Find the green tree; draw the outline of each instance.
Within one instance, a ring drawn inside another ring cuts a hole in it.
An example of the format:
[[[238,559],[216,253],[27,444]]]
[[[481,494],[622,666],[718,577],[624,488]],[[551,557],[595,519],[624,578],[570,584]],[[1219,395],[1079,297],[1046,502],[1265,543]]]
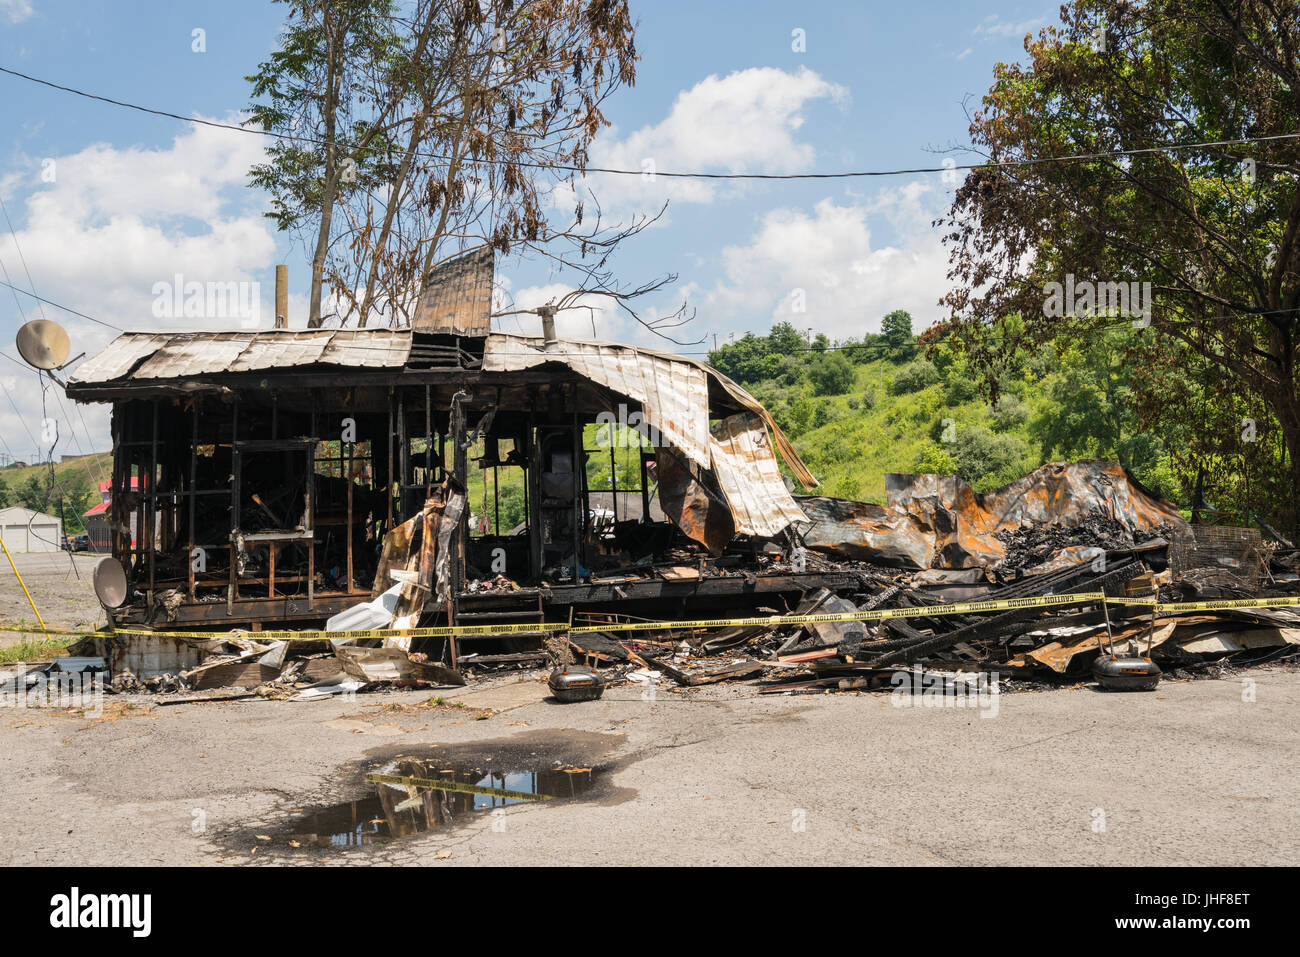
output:
[[[946,226],[954,288],[944,300],[955,318],[948,329],[963,336],[986,371],[1015,346],[983,335],[1002,316],[1022,315],[1025,345],[1086,339],[1105,327],[1137,322],[1151,340],[1179,348],[1182,368],[1204,367],[1209,372],[1198,392],[1219,395],[1216,406],[1257,405],[1256,442],[1282,452],[1260,463],[1259,487],[1277,489],[1285,525],[1300,532],[1300,149],[1293,135],[1300,127],[1300,4],[1293,0],[1072,0],[1061,7],[1063,23],[1026,40],[1027,64],[1001,64],[970,128],[974,147],[998,165],[972,170],[958,190]],[[1219,429],[1194,429],[1189,435],[1192,459],[1229,459],[1238,451]],[[1017,160],[1084,154],[1096,160],[1018,165]],[[1168,144],[1229,143],[1169,150]]]
[[[852,363],[838,351],[816,355],[813,359],[807,372],[815,394],[820,396],[839,395],[846,393],[854,386],[855,372]]]
[[[19,504],[37,511],[45,511],[47,504],[48,496],[47,491],[35,474],[29,474],[26,480],[20,487],[17,494]]]
[[[786,321],[781,321],[773,325],[768,336],[769,347],[770,351],[778,355],[801,356],[808,352],[808,344],[801,333],[790,323]]]
[[[998,432],[1006,432],[1017,428],[1025,422],[1029,415],[1029,410],[1021,399],[1012,392],[1004,392],[993,405],[991,411],[991,417],[993,429]]]
[[[739,383],[748,384],[775,377],[779,368],[780,356],[774,353],[768,337],[747,333],[736,341],[709,352],[708,361],[716,369]]]
[[[881,324],[881,334],[889,357],[895,360],[906,360],[916,353],[916,344],[912,327],[912,317],[904,310],[894,310],[883,317]]]
[[[923,450],[914,465],[915,471],[922,474],[954,475],[957,471],[957,464],[953,456],[946,448],[934,443],[929,443]]]

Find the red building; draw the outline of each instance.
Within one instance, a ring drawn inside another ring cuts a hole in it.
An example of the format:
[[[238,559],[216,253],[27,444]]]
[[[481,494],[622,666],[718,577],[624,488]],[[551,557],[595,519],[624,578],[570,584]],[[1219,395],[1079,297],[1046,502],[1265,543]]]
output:
[[[90,551],[108,553],[112,552],[112,537],[109,523],[111,498],[110,481],[99,482],[101,502],[85,512],[83,516],[90,541]],[[130,517],[132,548],[136,543],[136,513],[132,509]],[[138,487],[138,477],[131,477],[130,482],[131,491],[136,491]]]

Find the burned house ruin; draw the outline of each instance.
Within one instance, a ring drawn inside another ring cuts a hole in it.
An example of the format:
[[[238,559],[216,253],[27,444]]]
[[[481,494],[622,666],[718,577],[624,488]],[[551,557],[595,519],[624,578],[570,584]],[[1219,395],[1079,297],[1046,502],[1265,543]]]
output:
[[[129,599],[111,614],[118,627],[310,628],[401,583],[408,624],[520,624],[595,615],[662,617],[756,607],[787,608],[812,588],[845,586],[854,573],[745,563],[765,541],[788,542],[791,524],[807,520],[779,471],[777,455],[807,489],[817,484],[769,413],[743,389],[702,362],[625,345],[513,335],[490,331],[491,256],[462,258],[436,276],[421,297],[412,328],[319,329],[124,333],[77,369],[66,390],[75,401],[112,403],[113,470],[110,489],[112,553],[128,574]],[[516,634],[505,651],[522,649]]]

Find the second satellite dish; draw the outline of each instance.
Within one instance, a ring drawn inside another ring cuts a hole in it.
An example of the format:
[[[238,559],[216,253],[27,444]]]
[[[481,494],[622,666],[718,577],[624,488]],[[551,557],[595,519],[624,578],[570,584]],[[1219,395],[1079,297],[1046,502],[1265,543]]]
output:
[[[57,323],[50,320],[39,319],[26,322],[18,331],[16,338],[16,346],[21,356],[33,367],[44,370],[57,370],[67,361],[70,351],[70,339],[65,330]]]
[[[96,595],[102,605],[109,610],[118,608],[125,602],[128,595],[128,584],[124,568],[116,558],[106,556],[97,563],[94,569],[92,579]]]

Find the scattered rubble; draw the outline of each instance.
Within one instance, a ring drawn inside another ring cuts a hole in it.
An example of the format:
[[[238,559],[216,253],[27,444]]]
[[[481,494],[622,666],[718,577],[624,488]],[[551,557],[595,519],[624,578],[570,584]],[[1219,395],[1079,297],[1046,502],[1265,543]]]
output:
[[[581,611],[566,624],[548,625],[540,651],[463,654],[454,665],[423,650],[449,647],[400,636],[340,636],[309,632],[291,640],[240,631],[213,637],[96,634],[81,641],[43,673],[105,674],[114,693],[149,692],[167,703],[227,700],[307,700],[390,687],[452,687],[505,668],[555,668],[550,687],[560,700],[591,700],[613,685],[687,689],[713,683],[746,681],[757,693],[854,692],[911,687],[920,673],[949,692],[980,675],[1006,689],[1030,683],[1077,683],[1099,667],[1103,676],[1136,668],[1177,677],[1218,673],[1250,663],[1289,657],[1300,647],[1300,610],[1294,605],[1240,607],[1237,599],[1300,597],[1300,550],[1253,530],[1192,526],[1105,467],[1084,469],[1083,463],[1040,470],[1039,485],[1021,479],[1019,495],[1049,501],[1044,491],[1068,472],[1076,494],[1104,489],[1105,495],[1041,512],[1049,517],[990,526],[988,507],[1006,498],[1005,489],[980,498],[950,481],[923,508],[931,517],[948,512],[947,525],[926,546],[936,564],[921,569],[842,558],[805,549],[796,536],[729,547],[717,556],[693,554],[677,544],[634,564],[592,575],[593,582],[688,581],[698,590],[725,579],[753,580],[763,570],[812,576],[794,604],[779,592],[771,605],[727,607],[726,602],[683,601],[674,620]],[[423,511],[387,536],[379,564],[391,586],[341,615],[340,630],[413,628],[421,622],[423,604],[444,602],[448,586],[444,531],[457,521],[465,498],[450,481],[434,491]],[[467,592],[526,595],[529,590],[501,574],[464,583]],[[1078,480],[1087,473],[1107,475],[1107,483]],[[988,560],[972,567],[965,560],[979,553]],[[868,535],[847,551],[860,556]],[[940,506],[946,494],[959,506]],[[925,538],[916,524],[907,535]],[[943,555],[962,559],[944,566]]]

